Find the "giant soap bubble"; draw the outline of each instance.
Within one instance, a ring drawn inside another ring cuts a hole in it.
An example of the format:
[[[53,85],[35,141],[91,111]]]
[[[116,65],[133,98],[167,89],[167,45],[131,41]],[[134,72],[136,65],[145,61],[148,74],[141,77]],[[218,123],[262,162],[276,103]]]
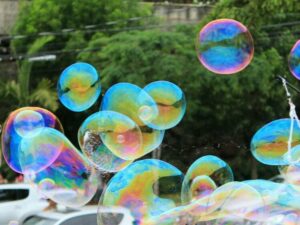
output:
[[[37,184],[40,191],[49,198],[58,203],[66,206],[75,207],[79,207],[84,205],[90,201],[97,191],[99,178],[97,172],[82,155],[63,134],[57,131],[55,140],[56,146],[60,148],[60,153],[53,163],[33,176],[33,182]],[[40,145],[36,145],[32,144],[31,148],[40,148]],[[51,135],[47,141],[46,139],[44,145],[48,145]],[[46,128],[43,130],[48,130],[53,128]]]
[[[58,82],[57,86],[58,96],[62,104],[70,110],[77,112],[83,111],[91,107],[95,103],[99,96],[101,91],[100,81],[100,77],[97,72],[95,68],[91,65],[86,63],[79,62],[71,65],[64,70],[60,76]]]
[[[293,76],[299,80],[300,80],[300,40],[298,40],[295,44],[291,50],[289,57],[289,61],[288,59],[289,64],[289,68]]]
[[[289,164],[288,155],[289,157],[288,144],[288,140],[290,135],[291,119],[280,119],[271,122],[264,126],[256,132],[252,139],[251,144],[251,151],[254,157],[259,161],[265,164],[270,165],[284,165]],[[293,147],[300,144],[300,129],[295,121],[294,121],[291,147]]]
[[[144,222],[149,218],[159,215],[173,208],[180,203],[180,192],[183,175],[177,168],[163,161],[152,159],[136,161],[123,170],[117,173],[110,181],[101,198],[100,204],[107,207],[116,206],[120,206],[128,208],[135,220],[135,224],[145,224]],[[104,225],[100,215],[98,218],[98,225]],[[101,215],[101,207],[98,214]]]
[[[56,116],[48,110],[37,107],[23,107],[10,113],[4,124],[2,134],[2,149],[3,155],[8,165],[15,171],[19,173],[24,173],[24,170],[37,172],[42,170],[53,163],[60,153],[61,148],[53,148],[52,144],[56,146],[55,139],[50,138],[52,134],[59,131],[63,131],[62,125]],[[34,144],[29,142],[31,140],[35,140],[35,144],[39,144],[39,148],[30,148]],[[49,133],[44,129],[48,127],[54,129]]]
[[[253,58],[254,50],[253,42],[251,34],[245,26],[239,22],[231,19],[219,19],[210,22],[202,28],[198,35],[196,45],[198,57],[203,66],[209,70],[215,73],[220,74],[231,74],[239,72],[248,66],[252,59]]]
[[[181,89],[176,85],[170,82],[166,81],[155,81],[145,86],[144,89],[154,100],[157,104],[159,112],[158,116],[152,120],[148,126],[158,130],[164,130],[169,129],[175,126],[180,122],[184,115],[186,108],[186,103],[185,96]]]

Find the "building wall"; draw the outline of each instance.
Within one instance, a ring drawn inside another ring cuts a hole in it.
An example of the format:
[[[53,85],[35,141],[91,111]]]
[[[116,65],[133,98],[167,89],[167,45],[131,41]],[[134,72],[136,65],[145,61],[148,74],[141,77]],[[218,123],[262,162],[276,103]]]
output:
[[[13,25],[18,13],[19,4],[18,0],[0,0],[0,35],[3,35],[8,34]]]
[[[211,10],[212,6],[208,5],[183,4],[179,4],[159,3],[155,3],[153,8],[154,14],[154,15],[162,18],[166,20],[166,22],[171,23],[197,23]]]

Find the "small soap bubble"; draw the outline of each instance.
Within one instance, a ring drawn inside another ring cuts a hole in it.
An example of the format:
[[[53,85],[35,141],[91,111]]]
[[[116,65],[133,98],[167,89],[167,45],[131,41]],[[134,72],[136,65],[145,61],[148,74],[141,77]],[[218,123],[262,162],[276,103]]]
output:
[[[58,95],[59,99],[64,106],[70,110],[76,112],[80,112],[86,110],[92,106],[97,100],[101,92],[100,77],[94,67],[88,63],[78,62],[67,67],[62,73],[59,78],[57,87]]]

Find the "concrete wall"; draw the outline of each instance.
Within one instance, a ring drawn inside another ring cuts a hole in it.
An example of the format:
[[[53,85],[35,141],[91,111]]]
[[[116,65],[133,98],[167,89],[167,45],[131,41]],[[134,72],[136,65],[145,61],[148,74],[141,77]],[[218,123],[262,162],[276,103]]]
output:
[[[154,6],[153,11],[154,9],[154,15],[162,18],[166,20],[166,22],[171,23],[197,23],[210,11],[212,7],[208,5],[183,4],[177,4],[159,3],[155,3]]]
[[[3,35],[8,34],[13,25],[18,13],[19,4],[18,0],[0,0],[0,35]]]

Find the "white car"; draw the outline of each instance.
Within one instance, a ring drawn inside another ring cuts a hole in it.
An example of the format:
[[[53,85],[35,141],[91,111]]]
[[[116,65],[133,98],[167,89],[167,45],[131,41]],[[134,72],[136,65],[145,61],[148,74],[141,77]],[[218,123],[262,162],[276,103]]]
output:
[[[68,209],[62,210],[46,211],[33,216],[26,220],[22,225],[97,225],[97,218],[98,206],[86,206],[79,209]],[[127,209],[119,207],[102,207],[99,212],[103,217],[103,225],[132,225],[134,220],[130,213]]]
[[[11,221],[15,221],[21,224],[28,218],[33,215],[44,210],[44,209],[48,207],[49,203],[40,195],[35,187],[28,184],[4,184],[0,186],[0,225],[7,225]]]

